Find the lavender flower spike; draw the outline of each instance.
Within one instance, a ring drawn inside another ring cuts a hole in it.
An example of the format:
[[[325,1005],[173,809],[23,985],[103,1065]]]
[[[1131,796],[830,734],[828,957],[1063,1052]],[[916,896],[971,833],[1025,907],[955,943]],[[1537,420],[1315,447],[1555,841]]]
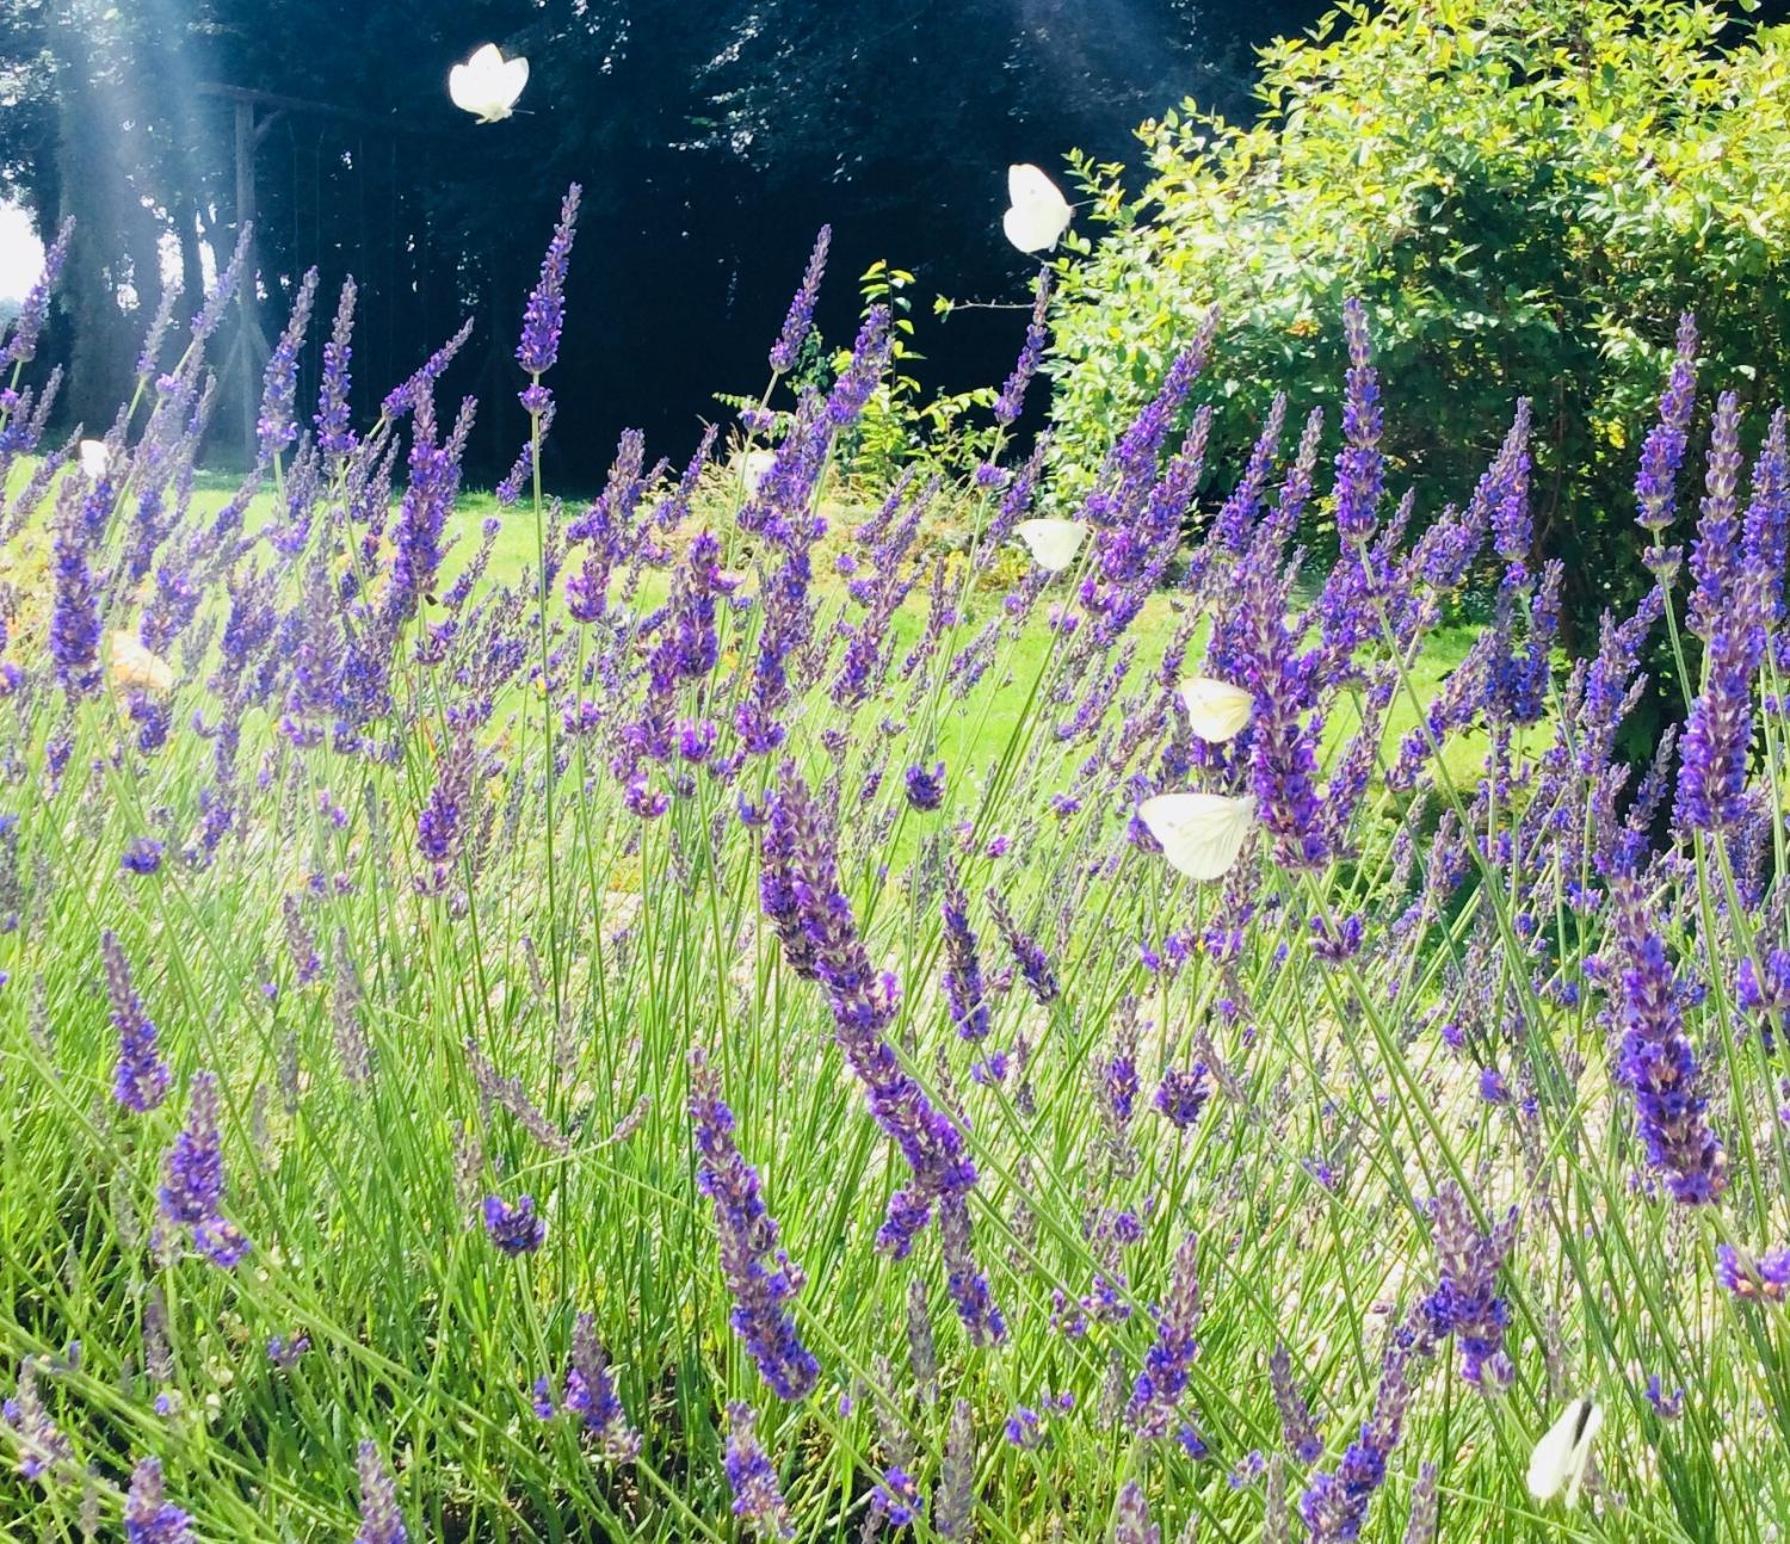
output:
[[[733,1497],[732,1511],[761,1538],[793,1539],[794,1531],[775,1471],[757,1436],[755,1412],[744,1402],[733,1402],[728,1408],[730,1427],[726,1445],[725,1467]]]
[[[157,1033],[133,987],[129,966],[116,934],[108,930],[101,935],[101,949],[106,971],[112,1023],[119,1036],[120,1051],[113,1089],[118,1102],[133,1113],[145,1114],[159,1106],[167,1094],[170,1076],[168,1067],[157,1052]]]
[[[406,1544],[408,1536],[397,1501],[395,1483],[382,1462],[376,1443],[364,1439],[358,1446],[357,1467],[361,1498],[361,1526],[355,1537],[355,1544]]]
[[[943,983],[952,1023],[961,1039],[977,1044],[987,1037],[990,1027],[989,1013],[978,952],[978,938],[969,921],[966,899],[954,875],[948,875],[941,904],[946,962]]]
[[[1016,422],[1021,415],[1028,386],[1040,365],[1048,337],[1047,324],[1051,271],[1047,267],[1041,269],[1036,283],[1033,306],[1022,350],[994,405],[993,413],[996,423],[1005,428]]]
[[[1282,1422],[1287,1449],[1298,1462],[1309,1465],[1316,1462],[1323,1452],[1323,1440],[1308,1404],[1299,1390],[1294,1378],[1290,1352],[1284,1344],[1279,1344],[1270,1358],[1271,1385]]]
[[[812,319],[826,265],[831,237],[831,225],[823,225],[818,234],[801,283],[792,300],[779,337],[769,354],[769,365],[778,376],[787,373],[795,364],[812,325]]]
[[[1408,1327],[1397,1331],[1385,1354],[1373,1412],[1335,1470],[1316,1475],[1300,1500],[1300,1512],[1308,1527],[1311,1544],[1346,1544],[1360,1537],[1372,1499],[1385,1480],[1387,1460],[1401,1438],[1404,1419],[1413,1391],[1411,1360],[1425,1351]]]
[[[777,1246],[778,1228],[762,1202],[759,1175],[740,1153],[733,1135],[734,1117],[720,1096],[719,1081],[700,1048],[690,1053],[692,1091],[689,1104],[699,1156],[698,1187],[713,1203],[719,1236],[722,1271],[736,1304],[729,1318],[772,1390],[784,1400],[802,1400],[813,1388],[819,1377],[819,1364],[802,1344],[787,1306],[803,1284],[803,1274]]]
[[[124,1509],[124,1521],[127,1544],[196,1544],[188,1514],[166,1500],[162,1469],[159,1460],[146,1457],[135,1465]]]
[[[547,1228],[546,1220],[538,1215],[534,1197],[525,1193],[512,1207],[496,1194],[486,1195],[483,1204],[483,1218],[488,1235],[499,1250],[512,1257],[537,1251],[544,1244]]]
[[[571,1352],[571,1367],[566,1380],[565,1408],[581,1417],[586,1429],[596,1434],[602,1457],[613,1463],[628,1463],[638,1456],[642,1443],[641,1436],[628,1421],[613,1379],[608,1358],[596,1335],[593,1316],[582,1312],[575,1321]]]
[[[1371,533],[1384,486],[1384,465],[1379,445],[1382,429],[1379,384],[1371,360],[1371,347],[1365,311],[1359,299],[1351,298],[1343,305],[1350,364],[1347,374],[1343,422],[1345,445],[1336,463],[1336,526],[1344,543],[1361,542]]]
[[[1610,882],[1614,931],[1607,949],[1617,982],[1617,1021],[1622,1031],[1617,1076],[1635,1095],[1639,1132],[1651,1166],[1664,1172],[1666,1187],[1678,1201],[1690,1205],[1714,1202],[1727,1187],[1726,1155],[1705,1117],[1707,1102],[1698,1092],[1699,1068],[1682,1019],[1683,986],[1669,966],[1663,941],[1652,928],[1648,901],[1640,880],[1622,874]]]
[[[564,290],[582,190],[579,184],[571,183],[562,202],[560,216],[542,262],[539,279],[527,303],[521,337],[516,356],[523,369],[536,377],[547,372],[556,361],[566,315]]]
[[[1479,1386],[1488,1370],[1495,1384],[1508,1385],[1514,1376],[1514,1368],[1502,1342],[1509,1315],[1507,1305],[1496,1293],[1496,1274],[1507,1257],[1515,1237],[1517,1212],[1514,1206],[1489,1234],[1479,1232],[1459,1186],[1449,1185],[1432,1205],[1433,1236],[1441,1265],[1439,1286],[1424,1304],[1431,1332],[1438,1339],[1455,1334],[1461,1350],[1463,1379]]]
[[[56,236],[46,251],[41,275],[28,293],[15,319],[3,353],[0,357],[0,367],[28,363],[35,357],[38,340],[47,319],[50,299],[64,268],[75,222],[71,217],[61,223]]]
[[[1144,1369],[1138,1373],[1126,1414],[1128,1422],[1138,1436],[1151,1439],[1167,1436],[1173,1427],[1197,1347],[1195,1332],[1202,1314],[1197,1271],[1197,1236],[1189,1232],[1175,1256],[1167,1298],[1156,1312],[1157,1340],[1146,1357]]]
[[[1161,1528],[1152,1523],[1146,1498],[1142,1488],[1136,1481],[1128,1481],[1119,1491],[1114,1524],[1113,1544],[1161,1544]]]
[[[1676,479],[1683,459],[1695,400],[1697,331],[1694,317],[1687,312],[1681,316],[1677,329],[1675,355],[1668,382],[1659,402],[1658,421],[1650,432],[1643,448],[1635,489],[1639,510],[1638,523],[1657,538],[1673,521],[1676,499]]]
[[[171,1225],[188,1230],[198,1251],[221,1268],[233,1268],[248,1251],[248,1239],[220,1213],[225,1186],[218,1118],[218,1083],[213,1073],[201,1071],[193,1075],[190,1091],[188,1123],[169,1150],[164,1167],[165,1182],[158,1192],[162,1218]]]
[[[268,360],[264,372],[263,396],[257,426],[260,461],[266,465],[297,438],[298,426],[294,413],[299,355],[308,326],[318,284],[318,270],[313,266],[304,274],[285,327]]]

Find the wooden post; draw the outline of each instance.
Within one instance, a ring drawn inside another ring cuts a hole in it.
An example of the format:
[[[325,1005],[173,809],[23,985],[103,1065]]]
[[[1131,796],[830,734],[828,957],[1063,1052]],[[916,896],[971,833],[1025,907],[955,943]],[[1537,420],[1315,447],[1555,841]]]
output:
[[[398,123],[327,104],[213,82],[197,82],[194,94],[228,100],[233,106],[234,138],[235,210],[238,233],[256,219],[257,205],[255,158],[257,148],[275,122],[287,112],[335,118],[379,129],[394,135],[406,132]],[[262,374],[272,351],[260,323],[257,294],[258,268],[251,236],[238,291],[239,345],[232,358],[241,368],[244,454],[251,463],[258,453],[257,425]],[[227,385],[229,367],[223,376]]]
[[[259,321],[255,294],[258,270],[251,236],[238,286],[240,326],[239,347],[234,351],[241,368],[243,453],[251,465],[258,454],[257,426],[259,403],[259,371],[269,351]],[[257,141],[254,102],[240,98],[234,102],[235,206],[238,232],[248,229],[256,218],[257,205],[254,158]]]

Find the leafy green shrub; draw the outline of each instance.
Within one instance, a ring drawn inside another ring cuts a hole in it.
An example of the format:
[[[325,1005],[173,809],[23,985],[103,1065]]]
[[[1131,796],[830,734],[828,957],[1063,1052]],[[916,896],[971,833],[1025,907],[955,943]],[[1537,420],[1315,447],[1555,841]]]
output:
[[[1704,342],[1705,379],[1767,402],[1784,398],[1790,359],[1790,28],[1743,28],[1720,8],[1671,0],[1391,0],[1378,10],[1345,4],[1307,38],[1265,52],[1260,123],[1241,129],[1187,108],[1141,127],[1151,178],[1134,198],[1114,166],[1078,165],[1108,233],[1086,263],[1067,266],[1056,316],[1057,449],[1064,466],[1088,465],[1216,300],[1225,319],[1215,378],[1221,436],[1250,436],[1274,386],[1289,389],[1296,410],[1332,396],[1342,375],[1341,299],[1354,292],[1369,305],[1392,422],[1425,427],[1387,444],[1397,474],[1463,493],[1498,443],[1519,394],[1535,400],[1537,543],[1569,563],[1569,619],[1580,627],[1645,583],[1632,533],[1634,438],[1660,385],[1679,311],[1695,310]]]

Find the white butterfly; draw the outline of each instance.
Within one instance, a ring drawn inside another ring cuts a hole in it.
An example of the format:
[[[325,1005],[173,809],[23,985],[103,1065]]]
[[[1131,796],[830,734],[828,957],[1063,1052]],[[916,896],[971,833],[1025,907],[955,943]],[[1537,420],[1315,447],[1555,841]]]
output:
[[[110,462],[110,453],[104,441],[92,439],[84,439],[79,442],[78,450],[79,462],[84,474],[95,483],[105,476]]]
[[[109,639],[110,660],[114,682],[120,688],[136,688],[162,695],[171,691],[175,683],[174,672],[167,662],[145,647],[133,632],[118,630],[111,633]]]
[[[1008,168],[1010,206],[1003,216],[1003,230],[1008,240],[1022,252],[1033,253],[1053,248],[1073,219],[1073,209],[1051,179],[1037,165],[1017,164]]]
[[[775,463],[777,454],[775,450],[762,448],[747,452],[743,458],[743,472],[746,490],[749,497],[756,495],[764,479]]]
[[[1565,1505],[1570,1508],[1575,1504],[1590,1455],[1592,1443],[1603,1422],[1602,1410],[1587,1397],[1574,1400],[1535,1446],[1528,1469],[1527,1482],[1531,1494],[1540,1501],[1548,1501],[1565,1489]]]
[[[1036,562],[1048,572],[1058,572],[1068,567],[1073,561],[1087,535],[1087,526],[1081,522],[1063,519],[1038,518],[1019,522],[1013,531],[1023,542]]]
[[[1162,794],[1143,801],[1137,812],[1149,831],[1161,845],[1168,862],[1181,873],[1200,881],[1218,879],[1230,870],[1255,822],[1257,802],[1253,795],[1231,796],[1197,792]]]
[[[509,117],[528,80],[529,66],[526,58],[517,57],[506,60],[497,45],[487,43],[476,50],[465,62],[451,67],[448,81],[449,95],[455,105],[472,114],[482,123],[494,123]]]
[[[1213,678],[1197,676],[1183,681],[1178,688],[1178,695],[1188,715],[1193,735],[1210,743],[1223,743],[1235,737],[1250,721],[1254,706],[1252,695],[1241,688]]]

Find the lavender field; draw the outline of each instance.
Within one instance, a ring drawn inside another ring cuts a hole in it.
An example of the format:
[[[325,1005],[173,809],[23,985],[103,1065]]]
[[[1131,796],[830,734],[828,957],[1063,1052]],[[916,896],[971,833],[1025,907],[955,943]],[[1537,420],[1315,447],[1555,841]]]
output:
[[[893,318],[874,305],[830,386],[794,385],[825,265],[824,240],[772,345],[764,402],[670,459],[626,435],[599,497],[562,502],[539,469],[580,408],[552,394],[559,352],[587,346],[563,300],[580,217],[576,188],[563,203],[514,352],[532,435],[494,501],[460,486],[476,408],[435,390],[461,335],[401,384],[354,378],[355,296],[304,285],[267,369],[253,474],[222,495],[196,472],[234,264],[185,327],[158,316],[117,421],[58,440],[37,352],[59,253],[7,337],[0,429],[5,630],[0,700],[0,1534],[23,1540],[1089,1540],[1769,1540],[1790,1516],[1790,979],[1782,660],[1790,480],[1784,412],[1744,414],[1682,321],[1651,422],[1635,421],[1634,540],[1658,586],[1571,653],[1559,633],[1562,571],[1534,530],[1528,403],[1475,486],[1404,488],[1387,463],[1369,312],[1351,300],[1328,323],[1347,343],[1338,455],[1323,454],[1324,410],[1277,397],[1245,465],[1207,465],[1211,409],[1192,405],[1227,344],[1213,311],[1097,461],[1071,466],[1014,435],[1048,340],[1043,299],[992,408],[993,453],[973,476],[849,483],[844,452],[889,372]],[[1622,729],[1651,687],[1676,698],[1683,724],[1638,761]],[[306,335],[327,335],[319,400],[297,398]],[[1456,626],[1468,592],[1490,597],[1483,627]]]

